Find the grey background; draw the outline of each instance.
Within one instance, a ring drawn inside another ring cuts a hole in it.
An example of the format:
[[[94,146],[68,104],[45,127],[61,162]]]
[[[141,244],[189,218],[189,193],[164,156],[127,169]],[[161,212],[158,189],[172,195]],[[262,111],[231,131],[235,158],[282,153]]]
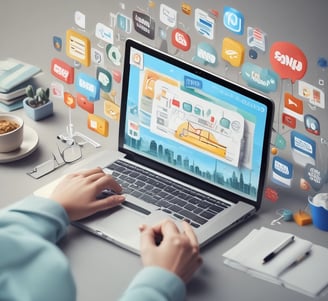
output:
[[[163,26],[159,20],[159,2],[155,2],[155,8],[149,8],[147,0],[126,1],[124,10],[121,2],[100,0],[94,1],[44,1],[2,0],[0,6],[0,58],[13,57],[40,66],[43,70],[43,74],[37,78],[40,86],[48,86],[54,79],[50,74],[50,62],[53,57],[58,57],[69,62],[64,52],[59,53],[51,47],[53,35],[64,37],[66,29],[74,27],[74,13],[77,9],[86,14],[87,18],[86,33],[93,39],[96,22],[109,23],[109,13],[121,12],[130,17],[133,10],[143,11],[153,17],[157,26]],[[271,227],[270,222],[277,217],[276,210],[284,207],[295,211],[305,207],[307,196],[298,186],[299,179],[303,174],[303,169],[295,164],[296,171],[291,188],[285,189],[270,183],[271,170],[268,168],[268,183],[279,191],[280,198],[275,204],[263,199],[263,206],[259,214],[243,226],[231,231],[203,250],[204,264],[188,287],[188,300],[312,300],[292,291],[253,278],[223,265],[221,255],[246,235],[254,228],[265,226],[284,231],[288,231],[322,245],[328,246],[326,233],[311,226],[299,227],[294,223],[285,223]],[[327,70],[317,67],[318,57],[328,57],[327,22],[326,13],[327,5],[325,0],[315,1],[271,1],[267,0],[221,1],[187,1],[194,9],[198,7],[206,11],[213,8],[219,11],[214,41],[207,41],[220,52],[222,39],[227,36],[237,39],[246,45],[246,36],[237,36],[230,32],[223,26],[221,17],[224,5],[228,5],[241,11],[245,17],[245,26],[258,26],[268,34],[268,47],[277,40],[293,42],[306,54],[308,61],[308,70],[303,80],[316,86],[320,78],[327,82]],[[61,242],[60,247],[68,257],[71,263],[78,290],[78,300],[115,300],[119,297],[134,275],[142,267],[139,258],[104,241],[71,227],[68,236]],[[62,102],[55,101],[55,115],[39,123],[28,119],[21,109],[15,113],[23,117],[27,125],[33,127],[38,133],[40,140],[40,146],[33,154],[24,160],[0,165],[1,208],[25,196],[44,184],[64,173],[84,166],[104,154],[105,149],[115,149],[118,123],[109,119],[111,136],[105,138],[91,132],[86,127],[86,113],[79,109],[73,111],[73,121],[78,129],[101,143],[104,147],[96,150],[91,148],[84,151],[85,161],[72,166],[66,166],[39,180],[34,180],[25,174],[28,170],[50,158],[50,154],[56,146],[56,135],[62,132],[68,121],[68,110]],[[178,56],[191,63],[196,44],[205,40],[195,30],[193,24],[193,16],[186,16],[180,12],[181,1],[168,1],[162,2],[179,11],[179,26],[190,34],[192,41],[192,47],[188,53],[178,52]],[[318,164],[327,168],[326,145],[320,145],[320,137],[328,138],[327,129],[327,110],[317,109],[315,115],[320,120],[322,133],[319,137],[308,136],[317,141],[322,156]],[[216,68],[208,67],[210,71],[245,85],[240,76],[240,69],[229,67],[227,71],[225,63],[219,57],[219,64]],[[297,89],[285,80],[283,88],[280,84],[278,91],[269,95],[277,103],[275,129],[282,130],[278,125],[282,91]],[[157,30],[155,40],[150,40],[132,30],[130,36],[158,48],[161,42]],[[270,68],[268,51],[253,62],[267,68]],[[288,144],[279,154],[294,164]],[[102,103],[98,102],[96,106],[96,114],[103,114]],[[95,75],[95,65],[81,70]],[[109,71],[117,68],[109,62],[105,62]],[[123,51],[123,42],[115,40],[116,45]],[[308,135],[299,123],[297,130]],[[115,84],[114,89],[120,92],[120,85]],[[169,47],[169,53],[175,53],[175,49]],[[74,87],[66,88],[74,93]],[[327,187],[323,186],[322,191],[327,191]],[[322,89],[326,92],[326,85]]]

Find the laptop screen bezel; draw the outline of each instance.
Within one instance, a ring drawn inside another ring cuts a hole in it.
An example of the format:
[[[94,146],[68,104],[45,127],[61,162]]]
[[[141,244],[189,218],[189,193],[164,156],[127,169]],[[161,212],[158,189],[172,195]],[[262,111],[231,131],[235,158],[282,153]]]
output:
[[[266,174],[269,158],[269,150],[274,112],[274,103],[270,98],[257,92],[232,82],[224,78],[189,63],[176,58],[163,52],[131,39],[127,39],[125,44],[124,61],[124,65],[122,81],[119,132],[119,136],[118,147],[119,151],[125,154],[127,159],[157,171],[175,179],[179,179],[183,182],[235,203],[242,201],[254,206],[257,211],[260,208],[263,194]],[[142,52],[168,62],[191,73],[216,83],[243,95],[249,98],[254,99],[267,107],[267,115],[264,132],[264,136],[262,158],[262,162],[259,175],[258,191],[257,196],[255,201],[247,198],[204,181],[202,182],[198,179],[168,166],[154,161],[132,151],[124,147],[125,128],[126,120],[126,110],[128,94],[128,90],[130,75],[130,53],[132,48],[136,49]]]

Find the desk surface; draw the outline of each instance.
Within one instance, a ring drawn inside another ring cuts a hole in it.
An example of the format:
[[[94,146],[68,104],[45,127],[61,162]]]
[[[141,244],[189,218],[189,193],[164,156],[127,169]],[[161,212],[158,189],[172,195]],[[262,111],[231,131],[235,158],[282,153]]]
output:
[[[223,265],[222,254],[243,238],[254,228],[265,226],[269,227],[272,220],[277,217],[276,210],[282,207],[298,211],[300,204],[291,196],[287,196],[284,200],[277,203],[264,202],[259,214],[247,222],[227,233],[202,250],[204,264],[195,276],[188,286],[188,300],[269,300],[285,300],[294,301],[311,300],[310,298],[295,292],[252,277]],[[101,300],[116,300],[122,293],[138,270],[142,267],[139,257],[112,244],[70,226],[67,236],[61,242],[59,246],[68,257],[77,283],[78,301]],[[40,139],[38,149],[26,159],[0,165],[0,181],[1,189],[0,208],[8,205],[31,193],[41,186],[69,171],[80,168],[87,162],[92,163],[93,159],[101,157],[107,149],[115,148],[116,144],[115,131],[118,124],[111,124],[111,136],[106,139],[87,130],[84,121],[83,112],[73,112],[73,123],[78,126],[78,130],[85,133],[103,145],[99,149],[89,148],[85,151],[84,160],[73,165],[65,166],[37,181],[25,174],[37,165],[49,159],[56,142],[56,136],[64,131],[68,120],[68,109],[61,103],[54,103],[55,115],[42,121],[36,122],[29,119],[21,109],[14,114],[22,116],[27,124],[37,131]],[[73,15],[74,10],[79,7],[78,1],[65,1],[66,13],[60,5],[53,7],[52,13],[45,16],[41,16],[39,20],[48,26],[35,25],[35,17],[23,18],[16,13],[18,5],[27,5],[20,10],[31,10],[31,1],[24,2],[18,1],[6,1],[6,9],[2,8],[0,12],[0,21],[1,57],[15,57],[39,65],[46,72],[37,79],[42,84],[48,85],[51,81],[48,70],[51,56],[46,52],[50,51],[49,40],[56,31],[62,32],[72,24],[67,14]],[[277,230],[291,232],[314,243],[328,247],[327,233],[316,229],[312,225],[301,227],[292,222],[285,222],[280,225],[272,226]],[[92,1],[88,4],[82,4],[85,10],[93,11]],[[48,6],[42,2],[40,9],[46,11]],[[56,19],[65,12],[66,16],[61,18],[60,25]],[[28,45],[30,39],[35,42]],[[24,35],[20,34],[24,27]]]

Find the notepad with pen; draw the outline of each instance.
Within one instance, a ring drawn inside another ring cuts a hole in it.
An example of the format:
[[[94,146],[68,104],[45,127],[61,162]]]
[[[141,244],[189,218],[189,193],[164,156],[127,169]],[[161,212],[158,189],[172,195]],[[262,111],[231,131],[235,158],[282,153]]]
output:
[[[300,238],[290,233],[281,232],[264,227],[253,230],[241,241],[229,250],[223,254],[225,264],[231,267],[245,272],[255,277],[280,285],[293,289],[312,297],[320,295],[328,285],[328,273],[323,274],[322,269],[328,272],[328,249],[314,245],[309,241]],[[313,281],[313,270],[317,269],[316,281]],[[311,271],[307,268],[311,265]]]

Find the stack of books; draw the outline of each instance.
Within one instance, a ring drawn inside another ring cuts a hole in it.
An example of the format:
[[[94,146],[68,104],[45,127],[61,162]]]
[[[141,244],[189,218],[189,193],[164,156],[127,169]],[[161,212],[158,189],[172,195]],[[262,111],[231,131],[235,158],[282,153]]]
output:
[[[12,58],[9,58],[4,60],[0,60],[0,111],[9,112],[23,107],[23,100],[25,97],[25,90],[26,86],[30,84],[34,85],[34,76],[42,70],[39,67],[29,64],[23,62]]]

